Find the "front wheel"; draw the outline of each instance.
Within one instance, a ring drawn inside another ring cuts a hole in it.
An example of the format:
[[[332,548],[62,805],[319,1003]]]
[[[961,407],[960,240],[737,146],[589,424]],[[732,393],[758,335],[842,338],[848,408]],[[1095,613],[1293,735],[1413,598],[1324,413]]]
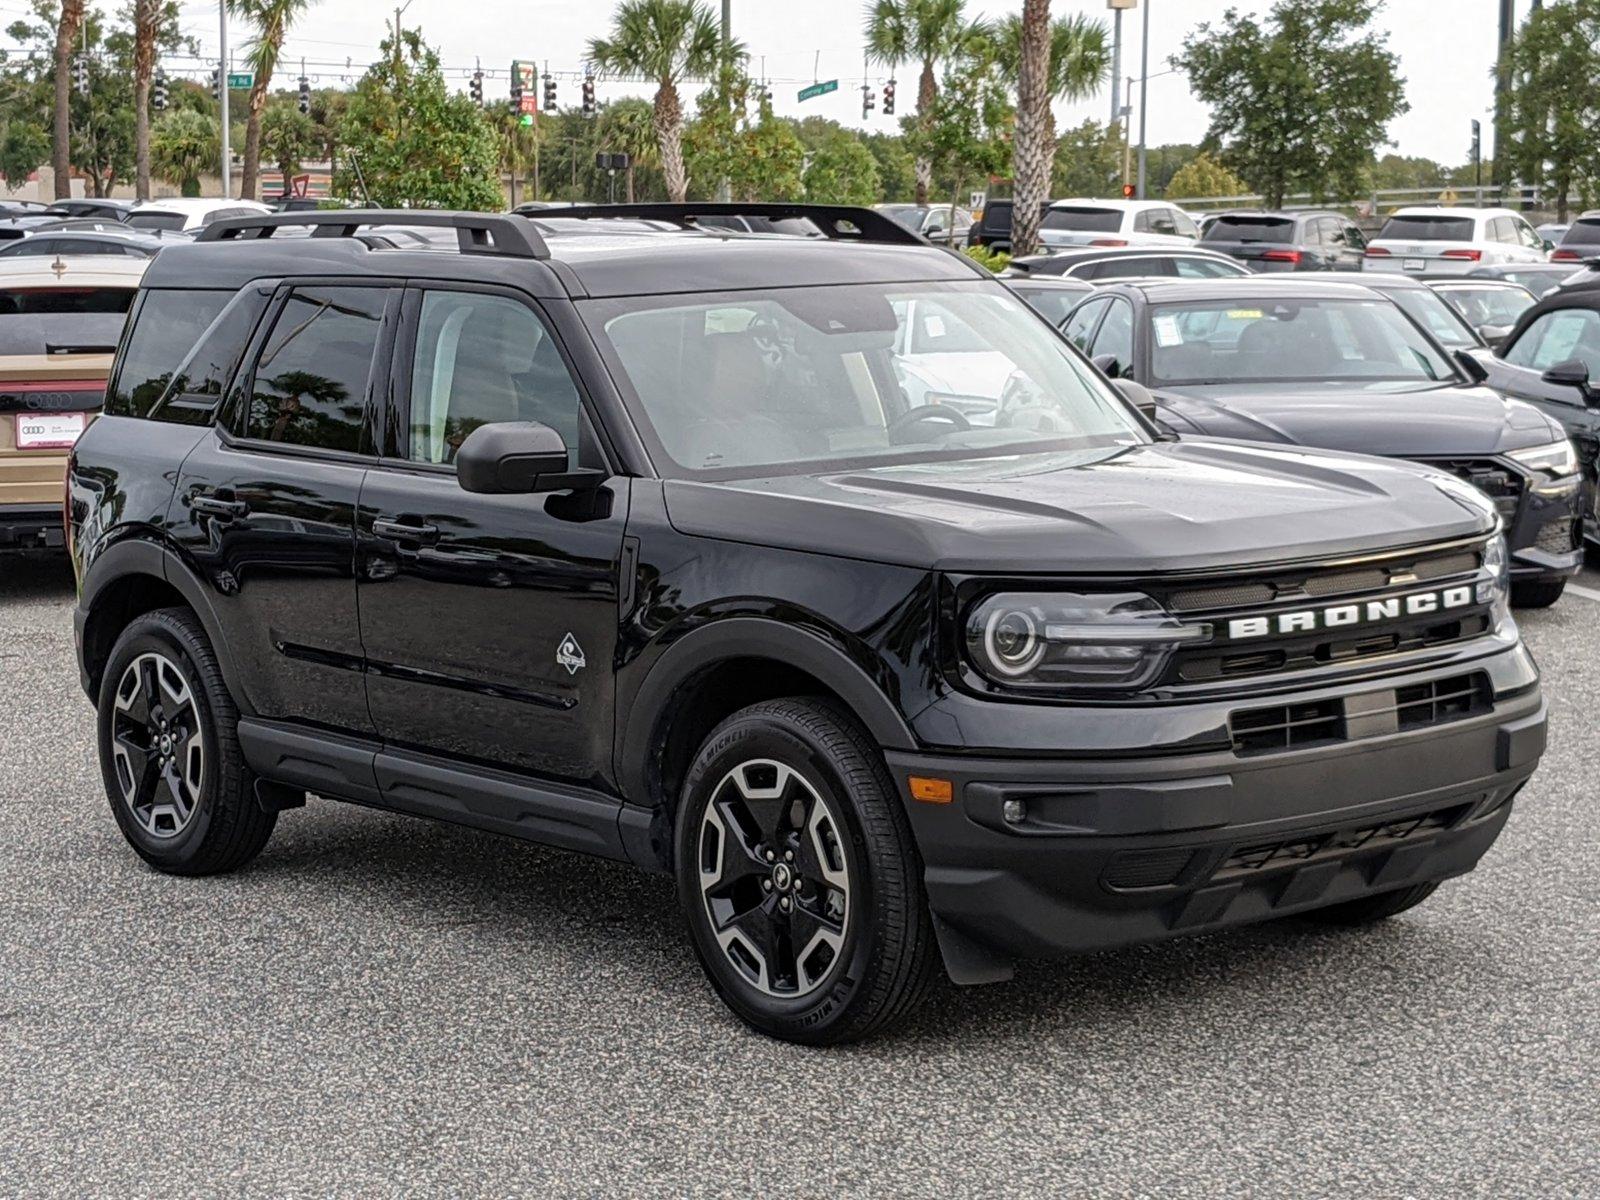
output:
[[[753,1028],[777,1038],[809,1044],[831,1044],[869,1036],[903,1017],[920,1001],[931,981],[936,964],[935,943],[910,829],[876,747],[846,713],[821,700],[788,699],[752,705],[722,723],[703,744],[687,776],[676,824],[676,862],[680,898],[700,962],[723,1001]]]
[[[1561,598],[1566,586],[1566,579],[1554,581],[1533,581],[1512,583],[1511,592],[1512,603],[1514,607],[1528,609],[1539,609],[1551,607]]]

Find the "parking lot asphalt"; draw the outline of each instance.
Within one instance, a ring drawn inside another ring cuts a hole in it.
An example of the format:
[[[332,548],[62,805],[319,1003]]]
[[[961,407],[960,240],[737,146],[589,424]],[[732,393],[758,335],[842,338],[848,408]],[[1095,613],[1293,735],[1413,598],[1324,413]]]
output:
[[[235,876],[195,881],[158,876],[127,850],[108,813],[95,764],[93,721],[71,661],[71,578],[62,563],[0,561],[0,1195],[653,1194],[1568,1197],[1600,1195],[1600,867],[1595,778],[1600,756],[1600,571],[1553,610],[1521,618],[1545,672],[1552,747],[1501,840],[1479,868],[1409,914],[1362,932],[1284,923],[1020,969],[1014,983],[983,989],[942,988],[908,1028],[868,1045],[815,1052],[748,1034],[714,999],[693,960],[668,879],[485,835],[324,801],[287,814],[258,862]]]

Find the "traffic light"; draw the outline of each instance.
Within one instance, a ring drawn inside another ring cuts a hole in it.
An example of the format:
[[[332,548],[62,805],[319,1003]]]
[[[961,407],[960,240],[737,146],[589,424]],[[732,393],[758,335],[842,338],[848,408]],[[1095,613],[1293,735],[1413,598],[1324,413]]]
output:
[[[91,88],[89,59],[85,56],[79,56],[74,59],[73,67],[74,85],[80,96],[87,97],[90,93]]]
[[[523,89],[522,76],[519,63],[512,63],[509,102],[509,111],[514,115],[520,115],[522,110]]]
[[[544,78],[543,89],[543,109],[547,112],[557,112],[557,81],[547,73]]]
[[[480,69],[473,74],[469,87],[469,94],[473,103],[481,108],[484,104],[484,91],[483,87],[484,75]]]
[[[876,104],[875,90],[864,84],[862,90],[862,120],[867,120],[874,109]]]
[[[892,78],[886,82],[883,91],[883,98],[882,113],[886,116],[893,116],[895,111],[895,101],[896,81]]]
[[[210,87],[211,95],[214,101],[220,101],[221,97],[222,77],[221,67],[217,67],[212,69],[211,76]]]
[[[1121,190],[1122,198],[1131,200],[1135,198],[1136,194],[1136,186],[1132,183],[1123,183]]]
[[[169,94],[167,76],[163,70],[158,69],[154,75],[151,88],[151,107],[158,112],[165,111],[168,105]]]
[[[596,103],[595,84],[592,76],[586,75],[582,85],[582,112],[587,116],[592,116],[596,110]]]
[[[311,91],[309,78],[303,75],[298,80],[299,87],[298,110],[303,115],[308,115],[311,107]]]

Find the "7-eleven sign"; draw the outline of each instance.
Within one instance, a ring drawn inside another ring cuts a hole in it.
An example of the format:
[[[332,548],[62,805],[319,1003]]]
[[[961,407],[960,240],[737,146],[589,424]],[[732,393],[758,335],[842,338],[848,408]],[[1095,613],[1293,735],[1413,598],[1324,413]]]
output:
[[[524,115],[538,115],[538,98],[536,90],[537,74],[536,63],[518,61],[513,64],[519,99],[519,112]]]

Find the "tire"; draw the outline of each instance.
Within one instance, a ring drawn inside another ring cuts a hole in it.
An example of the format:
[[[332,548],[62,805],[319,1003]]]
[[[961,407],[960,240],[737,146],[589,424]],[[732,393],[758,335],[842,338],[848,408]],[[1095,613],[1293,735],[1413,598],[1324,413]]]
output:
[[[1561,598],[1566,586],[1566,579],[1556,581],[1533,581],[1513,583],[1510,591],[1513,607],[1528,609],[1539,609],[1551,607]]]
[[[936,973],[937,950],[911,830],[877,747],[846,712],[819,699],[785,699],[754,704],[725,720],[705,740],[687,774],[676,819],[675,844],[679,895],[697,955],[714,988],[730,1009],[754,1029],[776,1038],[815,1046],[865,1039],[906,1017],[924,997]]]
[[[277,814],[263,809],[254,796],[254,778],[246,766],[236,735],[238,712],[224,682],[216,657],[197,618],[186,609],[172,608],[142,614],[125,629],[114,646],[99,690],[98,731],[102,775],[114,818],[130,846],[150,865],[171,875],[198,876],[232,871],[254,858],[268,842]]]
[[[1378,894],[1314,910],[1300,915],[1305,919],[1327,924],[1349,926],[1362,926],[1386,919],[1419,905],[1434,893],[1439,882],[1430,882]]]

